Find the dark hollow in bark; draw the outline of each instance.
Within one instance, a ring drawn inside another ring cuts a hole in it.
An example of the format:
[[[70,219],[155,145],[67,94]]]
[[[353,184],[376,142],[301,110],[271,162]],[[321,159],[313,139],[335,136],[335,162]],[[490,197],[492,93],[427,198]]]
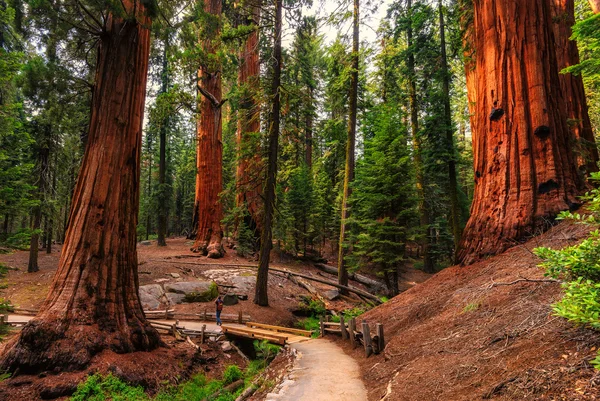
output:
[[[106,349],[119,353],[152,350],[161,344],[159,334],[146,321],[138,295],[136,233],[139,193],[139,170],[141,138],[150,38],[149,32],[150,18],[144,15],[144,8],[137,3],[137,15],[125,19],[110,15],[100,41],[88,141],[73,198],[66,238],[58,268],[46,299],[38,316],[23,328],[22,333],[8,344],[0,364],[0,369],[11,372],[28,373],[81,369],[88,365],[93,356]],[[135,5],[130,1],[123,1],[131,15]]]

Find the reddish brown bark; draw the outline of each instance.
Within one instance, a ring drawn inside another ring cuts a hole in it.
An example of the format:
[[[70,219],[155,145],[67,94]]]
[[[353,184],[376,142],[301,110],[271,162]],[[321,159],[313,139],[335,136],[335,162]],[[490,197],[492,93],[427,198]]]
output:
[[[38,316],[25,327],[18,338],[8,345],[0,368],[23,373],[31,373],[43,370],[67,370],[84,368],[95,354],[107,348],[119,353],[154,349],[160,344],[160,336],[146,321],[138,296],[136,234],[139,194],[140,150],[150,39],[149,31],[150,17],[143,15],[144,7],[139,3],[123,0],[130,17],[125,20],[110,14],[100,41],[89,131],[88,142],[73,198],[67,234],[58,268],[46,299]],[[136,9],[136,16],[130,15]]]
[[[560,74],[559,79],[567,110],[568,124],[573,135],[572,144],[578,156],[578,166],[582,172],[598,171],[597,165],[599,157],[589,116],[582,77],[571,74]],[[552,0],[553,26],[556,44],[558,67],[560,71],[569,66],[579,64],[579,53],[576,42],[570,39],[572,33],[571,28],[575,24],[574,5],[574,0]]]
[[[589,0],[590,5],[594,13],[600,13],[600,0]]]
[[[260,154],[260,144],[256,136],[260,131],[260,108],[258,100],[259,77],[260,71],[259,46],[259,32],[256,28],[248,36],[240,53],[240,64],[238,72],[238,83],[242,91],[237,129],[238,163],[236,173],[237,188],[236,203],[239,208],[245,205],[249,215],[245,224],[258,235],[260,231],[261,223],[262,162]],[[260,8],[258,4],[251,7],[248,25],[252,24],[258,27],[260,19]]]
[[[196,229],[196,240],[191,250],[213,258],[221,258],[225,253],[222,243],[223,232],[221,226],[223,211],[219,196],[222,191],[222,120],[221,116],[222,106],[221,69],[220,63],[212,61],[206,61],[198,70],[198,88],[201,93],[199,108],[200,115],[197,122],[197,168],[194,222]],[[214,42],[220,33],[218,28],[208,34],[202,40],[203,51],[207,54],[215,54],[216,50]],[[205,12],[220,19],[222,0],[206,0],[204,7]]]
[[[543,0],[518,1],[510,0],[489,1],[475,0],[472,41],[475,60],[475,68],[468,89],[476,88],[473,122],[473,144],[475,175],[475,190],[470,219],[465,230],[459,257],[464,264],[501,252],[523,238],[543,230],[559,211],[577,207],[577,198],[584,186],[583,178],[578,174],[575,155],[569,143],[571,136],[567,122],[567,109],[560,85],[550,2]]]

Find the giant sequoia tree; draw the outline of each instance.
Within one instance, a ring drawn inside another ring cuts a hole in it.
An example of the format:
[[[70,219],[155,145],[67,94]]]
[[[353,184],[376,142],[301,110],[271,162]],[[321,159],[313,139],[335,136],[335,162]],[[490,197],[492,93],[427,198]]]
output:
[[[222,243],[223,232],[221,226],[223,215],[222,205],[219,198],[222,188],[222,122],[221,113],[222,109],[221,66],[216,50],[216,42],[220,31],[222,4],[222,0],[207,0],[204,5],[207,23],[204,27],[204,34],[202,40],[202,49],[205,55],[198,73],[198,89],[201,94],[199,109],[200,114],[197,124],[197,170],[194,221],[196,231],[196,240],[191,250],[212,258],[221,258],[225,253]]]
[[[463,236],[462,249],[459,256],[463,263],[470,263],[486,256],[500,253],[517,241],[546,227],[559,211],[576,208],[584,181],[577,168],[577,158],[570,143],[567,102],[575,95],[561,91],[556,43],[566,43],[553,32],[551,3],[546,0],[519,1],[511,0],[486,1],[474,0],[472,30],[468,36],[473,54],[475,64],[467,67],[469,98],[475,101],[472,120],[474,162],[476,183],[471,215]]]
[[[238,147],[238,163],[236,171],[237,190],[236,195],[236,203],[238,207],[245,208],[248,213],[245,217],[244,222],[257,236],[262,223],[260,214],[261,178],[261,169],[260,144],[258,136],[260,132],[260,109],[258,99],[258,89],[260,84],[259,32],[258,27],[260,19],[260,0],[254,0],[254,4],[247,4],[246,24],[251,29],[240,51],[240,63],[238,73],[238,82],[241,91],[240,108],[238,113],[237,132],[236,138]]]
[[[139,300],[136,243],[136,229],[138,208],[140,148],[150,40],[149,29],[151,22],[149,12],[141,1],[123,0],[117,9],[100,13],[87,23],[92,26],[97,23],[99,47],[87,146],[73,197],[67,233],[59,264],[47,298],[38,314],[7,347],[1,363],[2,369],[24,373],[56,369],[76,369],[85,367],[94,355],[106,349],[120,353],[155,349],[160,343],[159,335],[146,320]]]

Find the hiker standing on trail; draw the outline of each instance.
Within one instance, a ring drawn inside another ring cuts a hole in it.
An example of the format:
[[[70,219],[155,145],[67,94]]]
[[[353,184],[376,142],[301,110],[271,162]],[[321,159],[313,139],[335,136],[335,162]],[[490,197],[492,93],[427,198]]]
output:
[[[221,319],[220,318],[221,312],[223,309],[223,301],[220,295],[219,295],[215,302],[216,306],[216,319],[217,325],[222,325]]]

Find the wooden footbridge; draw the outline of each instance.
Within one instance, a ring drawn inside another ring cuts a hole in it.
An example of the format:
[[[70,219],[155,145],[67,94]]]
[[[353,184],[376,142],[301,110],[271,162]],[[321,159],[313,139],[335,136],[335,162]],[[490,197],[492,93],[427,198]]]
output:
[[[247,322],[246,326],[236,325],[222,325],[221,328],[226,336],[250,338],[250,339],[265,340],[271,343],[281,345],[292,344],[309,340],[312,335],[312,331],[276,326],[253,322]]]

